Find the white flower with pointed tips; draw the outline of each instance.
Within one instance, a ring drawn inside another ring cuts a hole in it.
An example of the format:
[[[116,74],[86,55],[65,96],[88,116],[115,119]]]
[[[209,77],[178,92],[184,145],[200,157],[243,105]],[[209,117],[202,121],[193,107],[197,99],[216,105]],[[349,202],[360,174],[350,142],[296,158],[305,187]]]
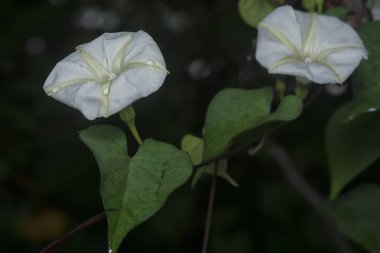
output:
[[[367,52],[361,40],[357,34],[350,26],[331,16],[319,15],[315,13],[307,13],[293,10],[291,6],[284,6],[276,9],[261,21],[258,27],[258,36],[257,43],[256,58],[262,65],[268,69],[270,73],[285,74],[304,77],[316,83],[322,84],[329,83],[343,83],[358,65],[363,58],[367,60]]]
[[[367,6],[368,6],[371,12],[373,20],[380,20],[380,0],[371,0],[367,2]]]
[[[106,33],[86,44],[81,45],[76,48],[76,51],[65,58],[56,65],[48,77],[43,87],[46,93],[58,100],[81,111],[86,118],[92,120],[98,117],[107,117],[120,111],[138,99],[149,95],[159,89],[168,73],[165,66],[165,62],[159,48],[152,38],[146,33],[142,31],[134,32]]]

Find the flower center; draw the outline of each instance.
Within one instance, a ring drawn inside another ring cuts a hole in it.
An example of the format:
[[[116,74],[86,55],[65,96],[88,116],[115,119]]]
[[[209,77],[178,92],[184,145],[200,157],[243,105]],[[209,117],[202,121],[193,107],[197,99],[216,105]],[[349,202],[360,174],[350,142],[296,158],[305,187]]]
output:
[[[306,58],[305,56],[304,62],[307,63],[311,63],[313,60],[311,57],[307,56]]]
[[[115,79],[116,78],[116,74],[114,73],[108,73],[107,80],[107,81],[111,81]]]

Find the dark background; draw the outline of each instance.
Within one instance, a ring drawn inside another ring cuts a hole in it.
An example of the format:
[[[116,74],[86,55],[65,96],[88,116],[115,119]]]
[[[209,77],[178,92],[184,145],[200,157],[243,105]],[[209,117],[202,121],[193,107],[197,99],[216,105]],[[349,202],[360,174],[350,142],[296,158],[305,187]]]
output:
[[[21,1],[1,0],[0,78],[0,252],[37,252],[50,242],[78,224],[103,210],[99,193],[100,178],[96,163],[88,149],[79,140],[77,132],[94,124],[106,123],[121,127],[127,132],[131,155],[136,151],[136,145],[117,115],[89,122],[77,111],[45,95],[42,86],[47,76],[57,62],[73,51],[76,45],[88,42],[105,32],[145,30],[154,38],[162,51],[170,74],[158,92],[135,103],[138,128],[142,136],[173,143],[178,146],[183,135],[189,133],[200,136],[208,103],[215,93],[225,87],[253,88],[273,84],[274,80],[254,60],[254,40],[257,33],[240,19],[236,0],[165,0],[159,1],[137,0],[111,0],[105,1],[75,0],[27,0]],[[253,157],[243,154],[230,159],[230,171],[241,187],[235,188],[218,179],[216,203],[210,241],[210,252],[269,252],[335,252],[318,220],[299,195],[284,179],[280,171],[264,151]],[[174,193],[163,208],[152,218],[138,227],[129,234],[119,252],[200,252],[210,181],[206,176],[193,191],[188,183]],[[324,148],[323,133],[326,122],[334,109],[349,98],[349,91],[338,97],[324,92],[299,120],[284,127],[273,139],[285,147],[309,183],[327,197],[329,177]],[[103,220],[79,233],[57,248],[54,252],[107,252],[107,227]],[[365,181],[372,176],[368,171],[353,183]],[[324,87],[313,87],[312,92]]]

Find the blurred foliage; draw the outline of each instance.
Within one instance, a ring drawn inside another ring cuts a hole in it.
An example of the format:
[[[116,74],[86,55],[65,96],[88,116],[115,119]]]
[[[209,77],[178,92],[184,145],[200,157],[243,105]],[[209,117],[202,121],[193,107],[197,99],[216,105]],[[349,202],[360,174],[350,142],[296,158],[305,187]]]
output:
[[[346,122],[352,106],[350,103],[344,105],[335,112],[330,119],[327,125],[325,138],[327,155],[331,172],[331,179],[330,198],[335,199],[343,188],[360,173],[369,167],[375,161],[380,157],[380,134],[378,130],[380,127],[380,112],[368,113],[348,122]]]
[[[363,185],[355,188],[343,196],[332,208],[332,216],[341,230],[347,235],[370,252],[380,252],[380,243],[379,239],[380,229],[380,219],[379,215],[380,209],[379,203],[380,193],[380,187],[377,185],[371,185]]]
[[[274,6],[267,0],[258,0],[254,1],[250,0],[239,0],[239,11],[240,15],[245,22],[249,25],[253,27],[257,27],[257,26],[261,20],[271,12],[274,8]]]
[[[104,1],[78,0],[1,0],[0,5],[2,12],[0,19],[3,33],[0,42],[0,72],[2,91],[0,95],[0,231],[0,252],[37,252],[49,243],[54,237],[103,210],[99,193],[100,176],[92,155],[79,140],[77,132],[93,124],[106,123],[125,128],[118,116],[89,122],[78,112],[46,96],[41,87],[55,63],[74,50],[75,46],[93,39],[104,32],[145,30],[154,38],[163,52],[170,75],[159,92],[137,102],[135,106],[139,131],[142,136],[174,143],[178,146],[183,135],[190,132],[200,137],[208,103],[217,92],[225,87],[256,88],[276,82],[255,62],[253,42],[257,32],[244,23],[239,16],[237,0],[193,0],[108,0]],[[264,151],[252,158],[244,153],[229,160],[229,171],[239,184],[239,188],[232,187],[223,181],[219,181],[209,252],[305,252],[335,252],[320,223],[292,187],[285,182],[278,169]],[[122,245],[120,252],[200,252],[209,186],[208,180],[203,180],[194,191],[187,184],[172,195],[162,209],[151,219],[134,230]],[[350,98],[350,88],[328,88],[297,121],[290,124],[272,138],[284,145],[309,182],[326,197],[328,193],[328,169],[324,146],[324,128],[332,111]],[[102,221],[79,233],[56,249],[55,252],[107,252],[107,222]],[[380,183],[379,165],[378,161],[348,185],[352,187],[365,182]],[[128,147],[131,155],[138,149],[133,144]],[[316,86],[311,90],[311,94],[324,87]],[[283,78],[283,82],[290,83],[290,78]]]
[[[369,53],[369,59],[361,64],[355,72],[353,76],[353,101],[352,110],[349,119],[352,119],[366,113],[375,111],[380,109],[380,103],[378,99],[380,92],[380,75],[379,71],[380,65],[380,50],[377,43],[380,41],[380,21],[376,21],[360,26],[358,31]]]

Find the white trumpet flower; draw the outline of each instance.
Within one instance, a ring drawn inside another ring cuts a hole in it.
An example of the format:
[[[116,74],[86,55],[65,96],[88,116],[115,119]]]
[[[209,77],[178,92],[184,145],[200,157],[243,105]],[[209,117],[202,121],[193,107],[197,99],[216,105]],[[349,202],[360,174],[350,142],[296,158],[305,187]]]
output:
[[[373,20],[376,20],[374,21],[380,20],[380,0],[371,0],[367,2],[367,6],[368,6],[371,12]]]
[[[159,89],[163,82],[168,72],[166,69],[165,62],[161,52],[154,40],[148,34],[143,31],[132,32],[106,33],[86,44],[81,45],[76,48],[76,52],[72,53],[57,64],[49,75],[43,87],[46,93],[58,100],[81,111],[87,119],[92,120],[98,117],[107,117],[120,111],[138,99],[149,95]]]
[[[367,52],[361,40],[353,28],[334,17],[312,13],[307,13],[293,10],[291,6],[283,6],[276,9],[261,21],[258,27],[258,32],[256,56],[257,60],[272,73],[292,75],[306,78],[311,81],[319,84],[332,83],[343,83],[359,64],[362,59],[367,59]]]

